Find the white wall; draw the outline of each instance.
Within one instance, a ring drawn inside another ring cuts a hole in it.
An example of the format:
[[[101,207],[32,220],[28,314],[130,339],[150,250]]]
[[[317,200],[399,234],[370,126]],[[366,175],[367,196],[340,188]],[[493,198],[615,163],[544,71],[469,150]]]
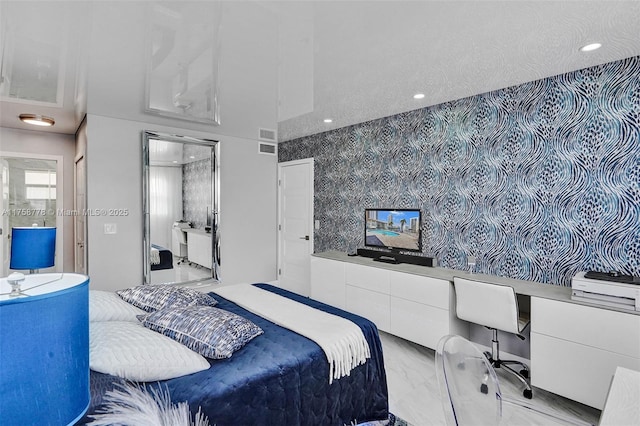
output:
[[[73,210],[74,206],[74,174],[73,170],[75,150],[75,137],[71,135],[5,128],[0,127],[0,151],[30,154],[41,154],[62,156],[64,169],[62,182],[63,188],[63,206],[57,206],[58,209]],[[63,259],[62,272],[74,272],[73,216],[63,216]]]
[[[277,157],[258,153],[258,141],[252,140],[222,137],[220,149],[220,162],[221,188],[220,192],[221,230],[221,264],[222,278],[225,283],[264,282],[277,280]]]
[[[258,154],[257,140],[236,138],[96,115],[87,114],[87,206],[89,210],[108,209],[128,209],[129,216],[88,216],[88,266],[92,289],[114,290],[142,283],[143,269],[142,171],[141,158],[142,132],[146,130],[220,140],[220,193],[221,271],[223,282],[228,283],[270,281],[276,278],[276,241],[277,157]],[[116,235],[104,235],[105,223],[117,224]]]

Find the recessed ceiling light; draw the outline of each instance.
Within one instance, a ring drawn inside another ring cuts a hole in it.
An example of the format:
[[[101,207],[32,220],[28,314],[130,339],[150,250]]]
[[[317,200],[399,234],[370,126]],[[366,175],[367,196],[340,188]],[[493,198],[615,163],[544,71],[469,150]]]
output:
[[[412,97],[415,99],[423,99],[425,96],[425,94],[421,93],[417,93]]]
[[[22,122],[33,125],[50,127],[54,125],[55,121],[51,118],[35,114],[19,114],[19,118]]]
[[[327,118],[323,120],[325,124],[326,123],[332,123],[333,121],[332,119],[328,118]]]
[[[195,159],[195,156],[192,155],[188,158],[192,159]]]
[[[603,45],[600,43],[591,43],[581,47],[579,50],[582,52],[586,52],[593,51],[598,49]]]

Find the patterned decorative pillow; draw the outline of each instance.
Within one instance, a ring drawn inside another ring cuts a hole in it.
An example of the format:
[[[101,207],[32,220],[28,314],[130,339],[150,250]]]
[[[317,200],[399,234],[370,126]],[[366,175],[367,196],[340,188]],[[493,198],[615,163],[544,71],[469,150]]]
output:
[[[145,311],[150,312],[171,307],[181,307],[201,305],[208,306],[214,306],[218,303],[214,298],[209,295],[190,288],[180,287],[176,287],[168,285],[143,285],[116,291],[117,294],[125,301]]]
[[[208,358],[218,359],[229,358],[232,354],[254,338],[263,333],[262,329],[252,322],[238,315],[221,309],[208,306],[192,306],[159,310],[153,313],[138,316],[143,325],[148,328],[169,337]]]

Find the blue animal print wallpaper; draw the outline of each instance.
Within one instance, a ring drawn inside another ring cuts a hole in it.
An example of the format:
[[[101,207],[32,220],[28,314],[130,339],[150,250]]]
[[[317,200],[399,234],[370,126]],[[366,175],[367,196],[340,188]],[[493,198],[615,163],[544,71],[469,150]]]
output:
[[[183,216],[185,221],[192,222],[194,228],[203,229],[205,226],[210,225],[209,217],[210,219],[211,193],[211,184],[212,180],[211,171],[211,158],[196,161],[183,165]]]
[[[578,270],[617,271],[640,276],[640,56],[610,63],[290,141],[279,143],[279,162],[313,157],[315,161],[315,218],[321,225],[315,234],[315,252],[334,250],[351,252],[364,246],[364,208],[420,208],[422,212],[422,245],[424,254],[437,258],[439,266],[466,271],[468,256],[476,257],[475,272],[567,286]]]

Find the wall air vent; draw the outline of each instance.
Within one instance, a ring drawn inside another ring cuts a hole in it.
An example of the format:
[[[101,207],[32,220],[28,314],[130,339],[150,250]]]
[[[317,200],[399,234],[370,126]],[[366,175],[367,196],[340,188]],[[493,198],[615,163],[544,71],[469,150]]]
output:
[[[273,155],[277,155],[277,144],[273,143],[258,142],[258,151],[260,154]]]
[[[272,129],[259,128],[259,132],[258,139],[261,140],[272,142],[277,142],[277,131]]]

